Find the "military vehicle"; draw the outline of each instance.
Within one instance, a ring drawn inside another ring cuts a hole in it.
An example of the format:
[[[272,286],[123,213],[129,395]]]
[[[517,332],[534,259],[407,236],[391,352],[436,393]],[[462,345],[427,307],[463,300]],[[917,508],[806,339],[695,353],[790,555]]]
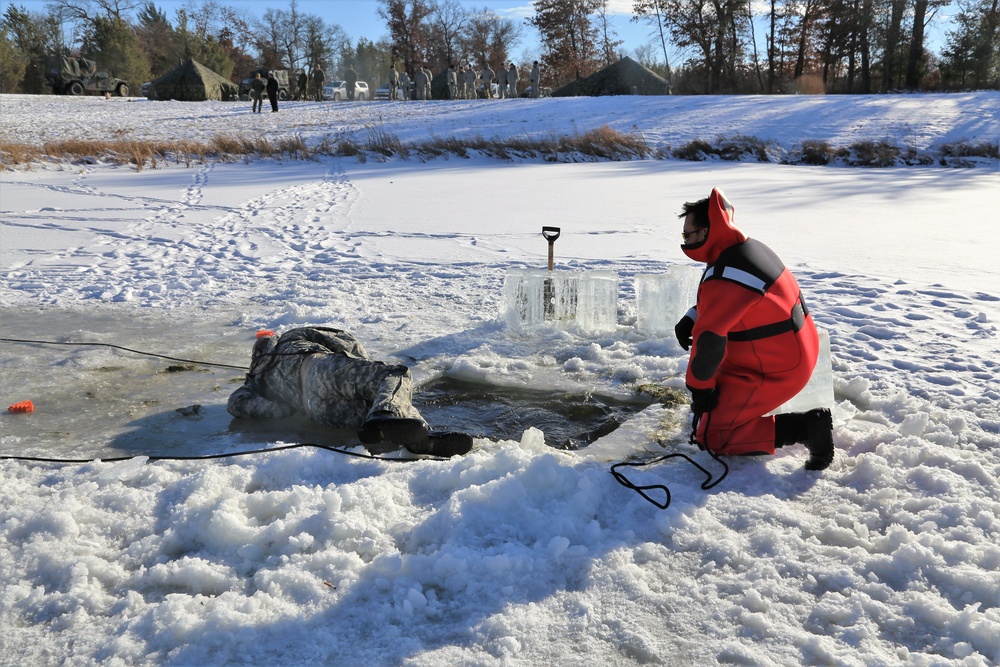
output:
[[[257,72],[260,72],[262,78],[266,83],[269,71],[274,74],[279,86],[278,95],[279,100],[284,100],[289,98],[289,82],[287,70],[268,70],[263,68],[251,71],[248,76],[240,81],[239,86],[239,98],[244,101],[249,99],[250,86]]]
[[[122,97],[128,96],[129,89],[126,81],[113,77],[105,70],[98,70],[96,62],[86,59],[67,56],[46,56],[46,82],[52,89],[54,94],[67,94],[77,96],[87,93],[113,93]]]

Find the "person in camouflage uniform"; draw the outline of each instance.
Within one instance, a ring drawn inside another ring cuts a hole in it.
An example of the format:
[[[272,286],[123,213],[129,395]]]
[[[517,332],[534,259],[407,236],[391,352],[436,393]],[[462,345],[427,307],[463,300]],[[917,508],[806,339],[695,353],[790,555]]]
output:
[[[335,428],[357,429],[359,440],[365,445],[386,444],[402,446],[414,453],[447,456],[467,453],[472,447],[472,438],[465,433],[433,432],[412,403],[412,375],[405,365],[390,365],[371,359],[360,342],[350,332],[326,327],[307,327],[290,330],[279,337],[269,336],[259,338],[253,348],[251,366],[244,384],[230,396],[227,406],[228,412],[236,418],[276,419],[301,414],[321,424]]]

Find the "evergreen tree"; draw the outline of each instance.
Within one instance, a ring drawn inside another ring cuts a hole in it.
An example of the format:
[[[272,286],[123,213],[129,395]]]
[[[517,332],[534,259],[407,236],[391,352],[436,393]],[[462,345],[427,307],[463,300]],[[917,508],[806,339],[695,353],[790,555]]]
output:
[[[91,23],[84,35],[80,51],[82,56],[95,61],[100,69],[106,69],[114,76],[125,80],[136,93],[141,83],[150,80],[150,71],[148,62],[135,33],[123,19],[107,17],[97,17]]]
[[[536,0],[533,4],[535,15],[526,21],[541,33],[543,46],[543,60],[554,87],[558,87],[565,84],[588,76],[598,69],[601,62],[598,46],[599,34],[592,18],[602,0]]]
[[[178,65],[178,59],[174,51],[174,31],[164,12],[156,7],[153,2],[148,2],[139,9],[136,19],[135,32],[141,47],[146,56],[151,72],[151,78],[157,78]]]
[[[964,89],[971,88],[1000,88],[1000,18],[997,0],[958,0],[959,10],[955,17],[955,28],[947,32],[947,43],[942,55],[941,69],[945,85],[950,88]]]
[[[6,27],[0,24],[0,93],[8,93],[19,92],[24,79],[24,75],[28,64],[28,59],[15,45]]]
[[[62,42],[61,25],[55,14],[42,15],[28,11],[22,6],[9,5],[0,21],[0,25],[9,37],[12,45],[11,67],[17,67],[17,63],[23,63],[24,67],[20,82],[15,86],[20,92],[38,94],[51,92],[45,80],[45,56],[50,55],[65,55],[68,51]]]
[[[225,78],[232,79],[234,64],[227,51],[219,42],[214,35],[204,34],[204,24],[199,25],[199,21],[193,21],[187,11],[183,9],[177,11],[177,27],[174,33],[175,49],[179,60],[193,59]]]

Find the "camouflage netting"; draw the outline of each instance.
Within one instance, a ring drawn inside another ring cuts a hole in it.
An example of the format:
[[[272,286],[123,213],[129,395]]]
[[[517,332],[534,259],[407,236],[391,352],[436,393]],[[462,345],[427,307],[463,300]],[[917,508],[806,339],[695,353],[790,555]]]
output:
[[[46,56],[46,69],[51,71],[54,70],[62,77],[66,79],[77,79],[96,76],[97,66],[94,61],[81,58],[62,56]]]
[[[584,96],[627,95],[633,94],[646,95],[661,95],[670,94],[667,80],[627,56],[617,62],[585,78],[566,85],[552,93],[553,97]]]
[[[151,82],[146,96],[150,99],[188,101],[220,100],[225,101],[238,99],[238,86],[196,61],[188,60],[176,68]]]

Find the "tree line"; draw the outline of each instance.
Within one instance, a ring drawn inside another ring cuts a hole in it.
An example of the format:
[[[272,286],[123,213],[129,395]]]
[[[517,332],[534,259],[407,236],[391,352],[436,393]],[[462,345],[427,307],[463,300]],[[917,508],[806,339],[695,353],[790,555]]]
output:
[[[0,92],[46,93],[44,66],[45,55],[77,55],[91,59],[133,85],[159,77],[186,59],[195,59],[233,82],[260,68],[310,71],[317,66],[336,79],[351,65],[363,80],[382,83],[391,64],[411,72],[418,64],[437,74],[452,65],[496,69],[511,60],[511,52],[528,25],[538,30],[544,86],[558,87],[587,76],[628,55],[663,76],[677,93],[872,93],[902,90],[1000,89],[1000,13],[997,0],[891,0],[767,0],[766,12],[749,0],[633,0],[633,21],[647,25],[654,40],[627,54],[609,22],[608,0],[533,0],[534,14],[523,21],[506,18],[487,8],[468,9],[456,0],[377,0],[377,13],[388,36],[375,42],[363,37],[353,42],[339,25],[300,11],[295,0],[282,9],[268,8],[260,18],[216,0],[192,0],[170,17],[151,0],[52,0],[44,12],[32,12],[12,3],[0,18]],[[946,8],[951,13],[942,50],[933,54],[927,47],[927,25]],[[670,63],[670,53],[683,53],[681,62]],[[520,63],[525,76],[530,63]]]
[[[676,85],[684,92],[720,93],[740,92],[773,94],[795,92],[872,93],[905,90],[952,90],[1000,87],[1000,14],[995,0],[919,0],[768,0],[767,11],[756,14],[750,0],[634,0],[635,17],[659,28],[665,60],[668,40],[691,54],[676,72]],[[946,8],[956,11],[945,32],[945,44],[940,53],[931,53],[926,45],[929,21]]]

